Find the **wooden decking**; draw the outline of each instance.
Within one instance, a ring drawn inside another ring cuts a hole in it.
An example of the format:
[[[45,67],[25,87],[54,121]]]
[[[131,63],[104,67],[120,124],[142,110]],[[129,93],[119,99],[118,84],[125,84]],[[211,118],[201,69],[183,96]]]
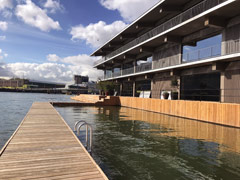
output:
[[[34,103],[26,116],[13,135],[0,152],[0,179],[75,179],[98,180],[107,179],[107,178],[85,149],[69,127],[50,103]]]

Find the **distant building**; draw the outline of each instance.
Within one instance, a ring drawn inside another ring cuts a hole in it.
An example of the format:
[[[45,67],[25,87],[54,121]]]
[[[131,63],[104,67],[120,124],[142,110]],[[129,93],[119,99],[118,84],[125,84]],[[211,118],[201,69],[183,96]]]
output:
[[[82,84],[84,82],[88,82],[89,81],[89,77],[88,76],[74,75],[74,80],[75,84]]]
[[[66,85],[61,83],[47,82],[39,81],[23,79],[18,78],[14,78],[12,79],[0,79],[0,87],[5,88],[22,88],[20,87],[29,88],[64,88],[65,86]]]
[[[17,78],[12,78],[14,79],[0,79],[0,87],[10,87],[12,88],[23,87],[23,86],[26,82],[26,80]]]
[[[62,83],[48,82],[41,81],[29,80],[25,80],[25,85],[26,85],[31,88],[64,88],[65,86],[66,85]]]

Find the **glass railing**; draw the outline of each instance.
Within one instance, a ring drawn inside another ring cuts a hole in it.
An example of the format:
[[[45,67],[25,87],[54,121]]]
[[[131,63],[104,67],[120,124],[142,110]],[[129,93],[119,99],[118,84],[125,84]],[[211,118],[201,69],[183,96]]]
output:
[[[152,68],[152,63],[146,63],[142,64],[138,66],[136,66],[136,72],[143,72],[149,70],[153,69]]]
[[[195,61],[199,61],[211,58],[240,53],[240,39],[236,40],[233,40],[212,46],[200,49],[193,51],[188,52],[181,55],[179,56],[182,56],[182,64],[187,63],[193,62]],[[119,76],[133,74],[138,72],[142,72],[156,69],[160,69],[164,67],[154,66],[152,66],[152,63],[147,63],[137,66],[136,67],[136,72],[134,72],[134,67],[129,68],[127,69],[123,69],[122,71],[122,75],[120,72],[118,75],[116,74],[113,76],[116,77],[121,77]],[[112,78],[113,78],[112,74],[109,74],[109,76],[105,76],[105,79]],[[169,65],[168,67],[175,66],[173,65]]]
[[[219,45],[215,45],[210,47],[204,48],[197,50],[188,52],[183,54],[182,57],[182,63],[190,62],[195,61],[196,61],[209,58],[219,56],[221,55],[221,46],[222,48],[221,44],[217,44]]]
[[[134,67],[130,67],[132,68],[123,69],[122,71],[122,75],[125,75],[134,73]]]
[[[118,49],[109,54],[103,59],[100,60],[93,65],[95,65],[99,64],[104,61],[109,59],[137,45],[146,41],[151,38],[152,38],[165,31],[176,26],[210,9],[224,2],[229,1],[227,0],[205,0],[200,3],[196,5],[182,13],[169,20],[153,29],[144,34]]]
[[[121,75],[121,71],[117,71],[119,72],[115,72],[111,75],[114,77],[122,76]]]

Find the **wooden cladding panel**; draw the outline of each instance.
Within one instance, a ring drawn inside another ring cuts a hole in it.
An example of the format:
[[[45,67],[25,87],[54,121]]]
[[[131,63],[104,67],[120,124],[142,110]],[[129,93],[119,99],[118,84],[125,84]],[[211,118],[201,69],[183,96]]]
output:
[[[240,104],[210,102],[194,101],[174,100],[148,99],[148,98],[125,97],[119,97],[119,105],[132,108],[149,111],[170,115],[175,116],[193,119],[214,123],[236,127],[240,127]],[[96,101],[100,97],[98,96],[81,95],[74,98],[76,100],[84,102]],[[146,113],[145,111],[141,113]]]
[[[231,104],[211,102],[189,101],[178,100],[174,101],[170,100],[150,99],[144,98],[120,97],[119,97],[121,104],[123,105],[125,101],[133,103],[123,106],[144,110],[165,114],[198,120],[225,125],[233,126],[236,127],[240,127],[240,104]]]

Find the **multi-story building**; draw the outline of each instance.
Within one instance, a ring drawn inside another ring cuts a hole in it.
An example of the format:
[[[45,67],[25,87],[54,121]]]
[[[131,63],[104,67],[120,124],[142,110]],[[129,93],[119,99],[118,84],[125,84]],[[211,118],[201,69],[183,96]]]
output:
[[[84,81],[85,83],[89,82],[89,77],[88,76],[74,75],[74,80],[75,84],[82,84]]]
[[[240,10],[240,0],[162,0],[122,31],[94,52],[91,56],[102,56],[101,60],[95,62],[94,66],[98,69],[104,70],[104,74],[103,81],[113,81],[119,84],[119,94],[127,96],[139,96],[139,92],[144,90],[151,91],[151,98],[161,98],[162,91],[178,91],[178,98],[186,100],[204,100],[240,103]]]

